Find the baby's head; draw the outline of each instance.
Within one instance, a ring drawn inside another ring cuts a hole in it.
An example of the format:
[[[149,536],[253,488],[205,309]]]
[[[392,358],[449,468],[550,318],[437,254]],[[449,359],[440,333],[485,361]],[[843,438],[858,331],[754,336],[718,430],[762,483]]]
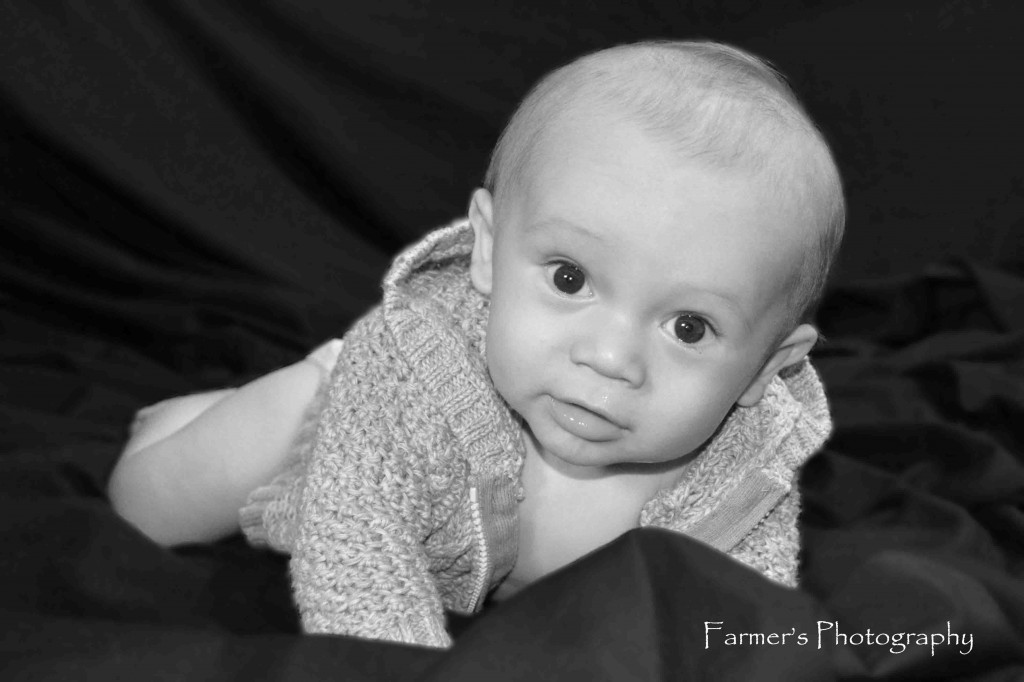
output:
[[[498,143],[483,188],[473,195],[469,216],[477,235],[471,271],[475,287],[492,298],[487,344],[489,370],[499,392],[525,419],[537,445],[571,463],[664,462],[694,450],[712,434],[734,405],[754,406],[777,371],[802,360],[818,336],[808,322],[843,233],[844,205],[839,175],[825,141],[780,77],[761,61],[738,50],[713,43],[646,43],[617,47],[581,58],[544,78],[520,105]]]

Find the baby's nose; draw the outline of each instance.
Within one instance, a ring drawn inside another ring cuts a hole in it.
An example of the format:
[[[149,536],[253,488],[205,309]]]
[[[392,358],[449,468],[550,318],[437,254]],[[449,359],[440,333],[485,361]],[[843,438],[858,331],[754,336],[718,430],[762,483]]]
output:
[[[595,315],[592,321],[581,329],[571,348],[570,359],[575,364],[588,367],[602,376],[613,380],[625,382],[636,388],[645,382],[644,342],[642,332],[638,325],[626,315]]]

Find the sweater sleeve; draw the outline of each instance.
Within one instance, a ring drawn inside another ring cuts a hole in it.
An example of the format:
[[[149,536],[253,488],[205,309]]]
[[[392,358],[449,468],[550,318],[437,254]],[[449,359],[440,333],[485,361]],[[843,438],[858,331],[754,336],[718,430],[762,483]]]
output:
[[[415,446],[403,432],[402,406],[409,372],[395,352],[378,310],[360,320],[345,337],[344,346],[332,378],[326,405],[321,415],[302,500],[298,538],[291,559],[292,579],[304,629],[308,632],[342,634],[438,647],[449,646],[441,598],[428,566],[424,542],[429,531],[430,505],[424,457],[417,457]]]

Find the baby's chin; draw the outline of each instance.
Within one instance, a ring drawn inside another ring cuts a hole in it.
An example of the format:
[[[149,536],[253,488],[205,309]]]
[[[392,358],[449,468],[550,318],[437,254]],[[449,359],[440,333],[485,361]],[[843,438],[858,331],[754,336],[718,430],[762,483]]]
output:
[[[541,430],[539,433],[527,428],[528,437],[532,440],[530,445],[538,455],[552,466],[566,472],[575,471],[579,477],[591,477],[609,473],[616,473],[628,470],[639,472],[650,469],[663,469],[672,465],[672,461],[679,458],[669,457],[663,459],[653,458],[648,454],[642,455],[631,453],[627,437],[610,441],[589,441],[555,429]]]
[[[621,454],[618,454],[615,441],[595,442],[587,441],[553,427],[539,426],[536,430],[527,424],[523,434],[527,441],[527,451],[534,451],[542,459],[557,468],[591,469],[595,470],[618,465]]]

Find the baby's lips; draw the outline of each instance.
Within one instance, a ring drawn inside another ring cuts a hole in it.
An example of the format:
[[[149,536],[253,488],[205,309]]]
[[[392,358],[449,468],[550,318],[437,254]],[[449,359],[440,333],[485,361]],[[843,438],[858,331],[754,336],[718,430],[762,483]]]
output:
[[[603,414],[576,403],[562,400],[552,397],[550,402],[552,415],[556,423],[566,431],[580,438],[590,441],[604,441],[611,440],[620,435],[625,428]]]

